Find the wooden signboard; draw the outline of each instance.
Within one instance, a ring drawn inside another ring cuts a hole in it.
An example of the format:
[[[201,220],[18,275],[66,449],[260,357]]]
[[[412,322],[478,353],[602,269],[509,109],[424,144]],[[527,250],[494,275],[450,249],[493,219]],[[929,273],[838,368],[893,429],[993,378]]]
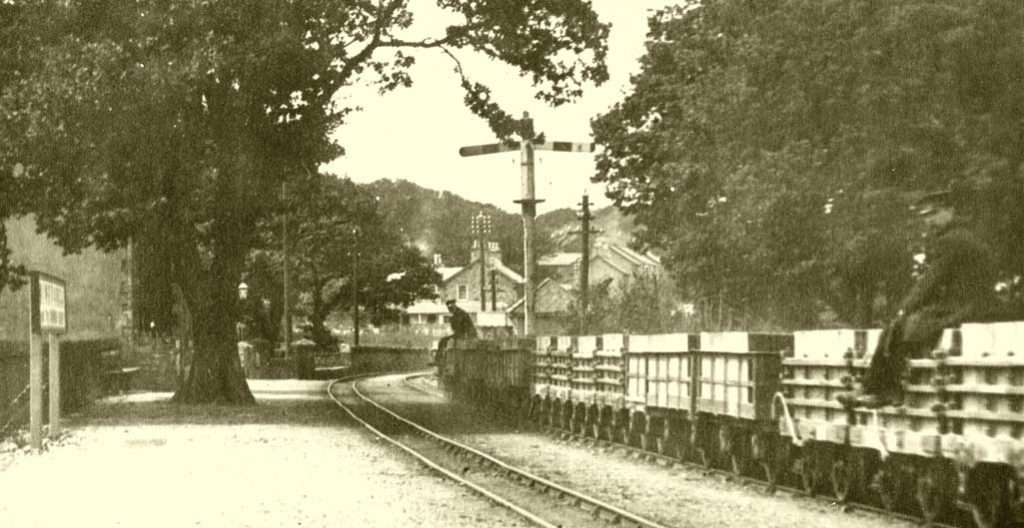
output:
[[[39,451],[42,447],[42,400],[44,383],[42,345],[44,334],[48,340],[49,372],[49,426],[49,436],[56,437],[60,432],[60,347],[57,335],[67,333],[68,325],[66,295],[67,289],[65,281],[57,277],[39,272],[32,272],[30,279],[31,294],[30,309],[30,440],[32,449]]]
[[[32,331],[37,334],[66,333],[67,329],[66,283],[59,278],[39,272],[33,272],[31,283],[32,323]]]

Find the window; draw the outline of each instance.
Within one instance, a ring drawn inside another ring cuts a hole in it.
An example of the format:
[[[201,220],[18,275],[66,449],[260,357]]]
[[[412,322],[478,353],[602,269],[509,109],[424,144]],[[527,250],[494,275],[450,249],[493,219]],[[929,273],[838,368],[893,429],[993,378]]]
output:
[[[468,286],[464,285],[458,285],[457,294],[457,300],[468,300]]]
[[[427,316],[427,323],[430,324],[436,324],[437,322],[437,315],[432,314]]]

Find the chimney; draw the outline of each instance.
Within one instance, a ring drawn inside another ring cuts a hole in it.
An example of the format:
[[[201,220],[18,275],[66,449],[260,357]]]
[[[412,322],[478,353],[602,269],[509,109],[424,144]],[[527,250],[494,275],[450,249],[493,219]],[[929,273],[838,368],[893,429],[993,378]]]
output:
[[[488,264],[495,262],[502,262],[502,257],[499,243],[494,241],[488,241],[486,244],[486,256]],[[470,256],[469,263],[476,262],[479,258],[479,242],[475,239],[471,245]]]
[[[488,262],[492,262],[503,263],[502,258],[501,249],[499,243],[494,241],[489,241],[487,244],[487,248]]]
[[[433,253],[433,266],[436,268],[441,267],[443,266],[442,255],[439,253]]]

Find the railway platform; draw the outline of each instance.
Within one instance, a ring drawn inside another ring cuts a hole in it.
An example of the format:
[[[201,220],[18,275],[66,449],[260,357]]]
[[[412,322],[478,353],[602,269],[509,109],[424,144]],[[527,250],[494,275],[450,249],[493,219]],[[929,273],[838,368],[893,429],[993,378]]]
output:
[[[0,455],[0,526],[18,528],[65,526],[84,527],[314,527],[339,526],[416,527],[527,526],[521,519],[458,487],[453,486],[399,455],[343,417],[326,395],[326,382],[278,380],[249,382],[260,404],[254,407],[181,407],[168,403],[169,393],[130,394],[103,401],[84,414],[70,418],[70,436],[39,456],[21,452]]]

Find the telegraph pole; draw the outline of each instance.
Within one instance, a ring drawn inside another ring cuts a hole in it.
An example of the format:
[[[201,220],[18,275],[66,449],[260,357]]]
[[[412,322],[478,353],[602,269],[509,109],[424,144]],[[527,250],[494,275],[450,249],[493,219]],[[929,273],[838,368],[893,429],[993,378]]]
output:
[[[533,122],[528,113],[524,112],[523,117],[519,122],[519,132],[520,140],[517,145],[513,143],[502,143],[464,147],[459,150],[461,157],[492,154],[519,150],[521,159],[521,172],[522,198],[514,202],[521,204],[524,233],[524,277],[525,281],[524,320],[524,335],[531,335],[535,326],[534,321],[535,303],[534,305],[535,253],[534,237],[535,229],[536,205],[544,201],[535,197],[534,172],[534,149],[561,152],[592,153],[595,149],[594,143],[550,142],[539,141],[534,131]]]
[[[480,298],[481,312],[486,311],[486,243],[487,237],[490,233],[491,221],[490,217],[481,212],[474,217],[471,223],[471,230],[476,236],[479,247],[480,273]]]
[[[589,196],[585,193],[580,204],[581,208],[580,218],[581,222],[581,229],[575,232],[581,234],[581,247],[582,245],[580,268],[580,303],[581,307],[578,334],[585,335],[587,331],[587,313],[589,305],[589,274],[590,252],[591,244],[590,235],[599,233],[601,231],[591,229],[590,224],[591,218]]]
[[[497,270],[490,270],[491,290],[491,301],[492,311],[497,311],[496,300],[497,295],[496,276]]]

